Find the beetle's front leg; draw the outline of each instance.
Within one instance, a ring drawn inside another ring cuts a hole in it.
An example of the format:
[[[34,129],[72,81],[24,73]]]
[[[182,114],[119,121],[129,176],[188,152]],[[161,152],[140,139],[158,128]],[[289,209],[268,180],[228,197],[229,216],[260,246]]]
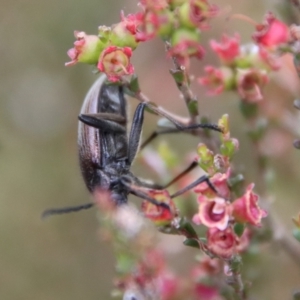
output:
[[[125,125],[126,123],[126,119],[122,116],[117,114],[107,113],[99,113],[95,114],[82,114],[78,117],[80,121],[87,125],[100,129],[104,132],[113,133],[126,133],[126,129]]]

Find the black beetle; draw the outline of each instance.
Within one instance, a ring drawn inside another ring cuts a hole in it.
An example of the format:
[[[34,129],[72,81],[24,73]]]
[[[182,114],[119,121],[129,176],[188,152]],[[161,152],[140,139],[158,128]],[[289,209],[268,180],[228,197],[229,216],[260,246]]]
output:
[[[106,77],[103,75],[96,81],[90,89],[84,100],[79,117],[78,141],[80,166],[83,177],[88,190],[92,193],[98,188],[110,191],[111,199],[118,205],[127,203],[128,194],[130,193],[147,200],[156,205],[165,205],[148,196],[146,192],[143,192],[143,188],[162,189],[168,186],[188,172],[196,164],[193,164],[164,187],[144,181],[136,177],[130,172],[130,168],[138,150],[142,128],[145,108],[147,107],[154,112],[166,118],[176,126],[175,131],[185,130],[189,130],[197,128],[209,128],[217,131],[221,131],[218,126],[211,124],[197,124],[189,126],[182,125],[171,116],[150,103],[144,102],[139,103],[135,111],[129,135],[127,137],[127,127],[128,123],[126,106],[127,102],[124,95],[125,86],[121,85],[114,85],[106,81]],[[83,205],[47,210],[43,213],[43,217],[55,214],[59,214],[77,211],[89,208],[95,203],[88,203]],[[207,176],[202,176],[195,182],[172,196],[176,197],[201,182],[206,181],[211,186]],[[163,132],[174,132],[174,128]]]

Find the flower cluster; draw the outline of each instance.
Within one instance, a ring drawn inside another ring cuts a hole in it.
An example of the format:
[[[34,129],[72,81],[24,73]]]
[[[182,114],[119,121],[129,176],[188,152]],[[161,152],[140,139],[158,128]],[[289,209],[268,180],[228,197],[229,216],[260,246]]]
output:
[[[68,66],[81,62],[97,66],[98,71],[105,73],[110,81],[114,82],[120,80],[122,76],[133,74],[134,70],[130,60],[132,53],[141,42],[144,42],[157,36],[165,40],[170,41],[170,45],[168,55],[177,59],[180,64],[187,66],[189,65],[189,58],[194,57],[200,59],[204,56],[204,51],[200,43],[201,30],[208,27],[208,21],[217,14],[218,10],[217,6],[209,4],[208,0],[168,1],[147,1],[141,0],[139,4],[141,11],[137,13],[125,16],[123,12],[121,14],[121,21],[115,24],[110,27],[104,26],[99,27],[98,35],[88,35],[84,32],[75,31],[75,38],[74,47],[67,52],[71,61],[65,64]]]
[[[240,45],[240,38],[238,33],[231,37],[224,34],[220,42],[213,40],[210,43],[211,49],[216,53],[219,58],[222,66],[218,68],[209,65],[205,67],[205,76],[198,79],[200,84],[207,87],[209,95],[216,95],[228,90],[232,90],[237,92],[241,100],[250,103],[257,103],[264,99],[262,91],[264,87],[269,80],[269,75],[270,71],[274,71],[280,69],[279,54],[279,48],[289,43],[289,30],[288,26],[276,18],[272,13],[268,13],[265,17],[264,21],[256,26],[256,31],[253,35],[254,43],[246,45]]]
[[[230,161],[231,157],[237,149],[237,141],[230,137],[228,122],[228,118],[225,114],[219,122],[223,129],[222,137],[221,154],[215,156],[203,143],[198,146],[199,162],[200,166],[206,170],[211,176],[210,180],[211,186],[206,182],[199,184],[194,190],[198,195],[198,211],[193,218],[193,222],[198,225],[203,225],[208,228],[207,235],[207,247],[216,256],[227,259],[244,250],[249,241],[249,230],[244,230],[243,234],[238,236],[235,232],[234,227],[237,224],[250,224],[254,226],[261,226],[261,219],[267,215],[265,211],[258,206],[258,196],[253,192],[254,184],[249,184],[245,191],[240,197],[236,197],[229,184],[231,178]],[[221,163],[216,164],[216,156]]]
[[[245,225],[261,226],[261,220],[266,216],[266,212],[258,206],[258,196],[253,192],[254,184],[251,184],[238,196],[233,186],[228,184],[233,178],[231,170],[231,160],[233,156],[238,149],[238,141],[230,136],[228,115],[224,115],[219,121],[218,125],[222,128],[221,138],[220,153],[215,154],[202,143],[198,145],[198,162],[200,167],[210,175],[210,184],[204,182],[195,187],[194,191],[197,195],[198,211],[193,217],[193,222],[197,225],[203,225],[208,228],[207,233],[207,242],[206,247],[210,253],[224,259],[230,259],[233,255],[244,251],[247,247],[249,243],[250,231]],[[144,216],[152,221],[158,226],[163,229],[167,226],[175,226],[176,219],[180,219],[179,214],[169,194],[166,190],[149,190],[147,195],[156,201],[159,205],[146,201],[143,202],[142,209]],[[193,239],[199,242],[197,235],[193,232],[186,229],[185,225],[179,224],[176,229],[178,234],[182,234],[188,239]],[[243,226],[243,232],[237,234],[235,230],[236,223]]]

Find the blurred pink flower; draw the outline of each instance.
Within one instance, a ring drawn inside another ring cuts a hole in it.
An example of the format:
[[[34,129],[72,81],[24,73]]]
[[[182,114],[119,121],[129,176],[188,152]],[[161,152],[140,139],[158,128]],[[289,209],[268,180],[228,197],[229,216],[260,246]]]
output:
[[[269,78],[266,72],[266,71],[258,69],[238,69],[237,74],[237,80],[236,78],[237,84],[237,89],[239,94],[241,98],[241,100],[252,103],[255,103],[263,100],[262,89],[265,85],[268,82]]]
[[[234,233],[231,227],[227,227],[226,229],[222,231],[217,228],[209,228],[207,232],[207,245],[209,250],[215,255],[225,259],[228,259],[233,256],[236,252],[237,237]]]
[[[212,49],[219,57],[223,63],[228,64],[232,63],[235,59],[240,53],[240,38],[238,34],[235,34],[234,37],[230,37],[225,34],[222,37],[221,42],[216,42],[218,41],[212,40],[210,41],[210,45]]]
[[[279,20],[275,18],[275,16],[270,12],[265,15],[265,19],[262,23],[257,25],[256,27],[256,31],[252,36],[256,43],[265,47],[272,48],[277,47],[281,44],[287,43],[289,39],[289,28],[286,24]]]

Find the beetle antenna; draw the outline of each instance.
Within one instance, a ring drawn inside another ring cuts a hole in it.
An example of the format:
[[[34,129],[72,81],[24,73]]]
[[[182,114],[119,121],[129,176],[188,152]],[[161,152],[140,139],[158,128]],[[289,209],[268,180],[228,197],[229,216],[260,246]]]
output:
[[[94,207],[94,203],[90,202],[92,203],[88,203],[76,206],[65,207],[61,208],[57,208],[45,210],[42,214],[41,218],[44,219],[45,219],[53,215],[57,215],[69,213],[73,212],[77,212],[83,210],[91,208],[93,205]]]

